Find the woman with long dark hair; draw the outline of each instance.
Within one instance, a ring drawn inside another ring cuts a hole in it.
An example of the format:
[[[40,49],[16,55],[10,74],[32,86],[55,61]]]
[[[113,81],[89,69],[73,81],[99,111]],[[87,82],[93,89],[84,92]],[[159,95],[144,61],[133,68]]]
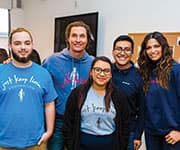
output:
[[[173,51],[170,48],[167,40],[163,34],[159,32],[152,32],[147,35],[144,39],[142,43],[140,52],[138,60],[139,71],[142,76],[144,82],[144,86],[143,88],[146,96],[145,105],[145,137],[147,150],[180,150],[180,136],[179,138],[180,130],[180,65],[173,59],[172,55]]]
[[[127,146],[129,134],[129,111],[126,96],[118,90],[116,88],[112,83],[111,78],[112,78],[111,61],[106,57],[102,56],[100,57],[96,57],[92,63],[90,71],[89,77],[86,83],[74,89],[71,93],[68,99],[65,112],[63,126],[63,131],[66,144],[68,150],[127,150]]]

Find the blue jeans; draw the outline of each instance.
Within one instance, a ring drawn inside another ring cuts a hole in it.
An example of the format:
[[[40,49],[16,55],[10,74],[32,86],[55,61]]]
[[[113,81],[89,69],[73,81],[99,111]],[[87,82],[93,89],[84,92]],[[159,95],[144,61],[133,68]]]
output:
[[[47,146],[48,150],[63,150],[64,146],[63,143],[64,139],[63,135],[62,130],[63,119],[58,116],[56,116],[55,122],[55,126],[54,131],[52,136],[49,140]]]
[[[128,143],[128,148],[126,149],[130,150],[134,150],[134,142],[133,144],[135,133],[134,132],[130,132]]]
[[[168,144],[165,140],[165,136],[161,136],[151,135],[145,132],[145,138],[146,146],[147,150],[180,150],[180,142],[177,143],[173,145],[172,144]]]

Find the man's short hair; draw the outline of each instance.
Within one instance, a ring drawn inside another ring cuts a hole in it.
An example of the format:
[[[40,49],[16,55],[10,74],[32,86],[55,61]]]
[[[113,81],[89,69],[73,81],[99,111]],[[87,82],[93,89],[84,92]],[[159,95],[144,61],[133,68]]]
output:
[[[127,41],[131,43],[132,52],[133,52],[134,46],[134,42],[130,36],[126,35],[120,35],[120,36],[116,38],[113,44],[113,49],[115,49],[116,43],[120,41]]]

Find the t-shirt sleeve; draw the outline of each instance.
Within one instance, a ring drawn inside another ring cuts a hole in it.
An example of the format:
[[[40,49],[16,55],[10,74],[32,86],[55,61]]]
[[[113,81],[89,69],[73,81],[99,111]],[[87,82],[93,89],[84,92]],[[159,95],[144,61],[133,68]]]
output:
[[[45,86],[45,90],[44,99],[45,103],[51,102],[52,101],[56,99],[57,98],[57,94],[55,89],[54,86],[52,79],[49,73],[47,73],[47,78]]]

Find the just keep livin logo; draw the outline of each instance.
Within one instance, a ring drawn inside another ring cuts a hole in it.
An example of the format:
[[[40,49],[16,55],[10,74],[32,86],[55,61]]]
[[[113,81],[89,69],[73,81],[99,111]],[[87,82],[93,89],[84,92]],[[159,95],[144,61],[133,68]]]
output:
[[[18,93],[19,98],[20,102],[23,102],[23,97],[24,99],[25,94],[24,90],[21,88]]]
[[[22,102],[23,102],[25,95],[25,89],[23,88],[27,87],[25,88],[30,88],[31,90],[35,90],[37,88],[41,88],[40,82],[36,80],[34,76],[30,76],[29,78],[20,77],[16,75],[13,75],[11,78],[9,75],[5,81],[1,81],[1,88],[3,92],[15,89],[18,89],[17,94],[18,98],[19,96],[19,101]]]

